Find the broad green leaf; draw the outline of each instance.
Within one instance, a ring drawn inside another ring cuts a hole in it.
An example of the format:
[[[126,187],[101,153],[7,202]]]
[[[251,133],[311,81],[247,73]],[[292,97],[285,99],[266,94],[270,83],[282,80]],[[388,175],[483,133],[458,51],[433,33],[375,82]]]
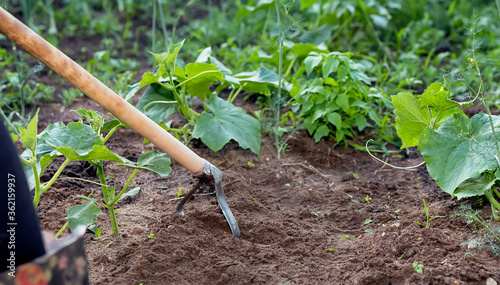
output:
[[[306,56],[311,53],[310,52],[314,51],[319,52],[327,52],[326,47],[322,46],[318,46],[314,44],[302,43],[297,43],[292,46],[291,49],[299,58],[302,57]]]
[[[317,65],[318,66],[322,60],[323,57],[320,55],[315,54],[317,55],[311,55],[307,57],[304,61],[305,69],[306,67],[306,73],[308,77]]]
[[[233,72],[229,69],[223,64],[221,62],[211,55],[212,51],[211,47],[208,47],[203,50],[200,54],[196,60],[196,62],[206,63],[215,65],[224,75],[229,75]]]
[[[338,130],[340,130],[342,125],[342,121],[341,116],[337,113],[332,113],[327,116],[328,121],[333,124],[336,128]]]
[[[136,93],[142,86],[141,87],[141,82],[137,82],[137,83],[130,85],[128,85],[126,91],[122,97],[125,101],[130,101]]]
[[[265,67],[259,67],[258,69],[252,72],[243,72],[235,75],[234,77],[242,83],[246,83],[245,90],[246,90],[262,94],[266,94],[265,91],[267,91],[267,85],[271,84],[277,87],[279,86],[279,76],[273,71]],[[289,83],[284,80],[282,80],[283,85],[285,90],[290,90],[293,86]]]
[[[117,126],[129,127],[118,119],[114,119],[114,120],[109,121],[105,123],[104,124],[102,128],[101,127],[101,132],[105,132],[109,131]]]
[[[187,76],[186,81],[180,83],[179,85],[183,84],[187,84],[186,90],[188,94],[202,98],[205,98],[210,87],[214,81],[223,81],[223,75],[219,69],[215,65],[211,64],[204,63],[198,62],[190,63],[186,65],[185,69]]]
[[[339,66],[340,61],[337,58],[330,56],[325,60],[322,67],[323,77],[325,81],[326,81],[328,77],[331,73],[336,72]]]
[[[249,149],[256,154],[260,155],[260,145],[261,141],[260,124],[258,120],[248,115],[243,109],[236,107],[230,103],[213,95],[206,101],[206,106],[208,110],[197,117],[192,136],[195,138],[199,138],[211,149],[216,152],[232,139],[239,143],[242,148]]]
[[[147,87],[146,91],[140,99],[136,106],[136,108],[145,114],[151,119],[157,123],[166,121],[169,116],[176,112],[177,107],[177,103],[175,100],[174,94],[170,91],[158,84],[152,84]]]
[[[342,81],[346,76],[349,72],[349,70],[346,66],[342,65],[340,65],[337,72],[337,79],[338,81]]]
[[[455,114],[445,119],[437,131],[427,128],[423,131],[419,143],[418,150],[423,154],[429,174],[435,179],[440,187],[446,192],[453,196],[456,188],[463,182],[469,179],[475,178],[485,171],[494,171],[500,166],[495,158],[496,154],[496,148],[489,122],[488,116],[483,113],[479,113],[470,119],[460,114]],[[492,119],[496,130],[500,127],[500,118],[494,115]],[[500,132],[496,131],[496,135],[500,140]]]
[[[403,143],[401,147],[402,148],[417,146],[422,133],[426,127],[430,126],[430,120],[429,113],[426,108],[421,108],[416,100],[414,95],[408,92],[401,92],[396,95],[391,96],[392,102],[395,108],[396,119],[395,117],[397,132]]]
[[[358,116],[356,119],[355,123],[358,128],[359,131],[361,131],[366,127],[367,123],[366,117],[362,116]]]
[[[26,129],[22,128],[20,128],[20,140],[25,148],[29,149],[34,153],[37,146],[37,132],[38,116],[39,108],[36,113],[29,123]]]
[[[137,187],[123,194],[117,201],[117,202],[124,199],[125,198],[130,196],[134,196],[138,194],[140,190],[140,187]]]
[[[490,173],[486,172],[480,175],[479,177],[467,180],[461,183],[457,188],[453,194],[459,199],[465,198],[469,197],[480,196],[484,195],[484,191],[490,189],[495,183],[499,179],[494,175]]]
[[[449,109],[458,107],[463,106],[457,102],[450,99],[450,91],[447,90],[445,86],[440,83],[434,83],[427,87],[427,88],[424,92],[419,98],[421,101],[422,105],[426,105],[435,108],[440,111],[444,111]]]
[[[112,152],[106,147],[102,145],[101,137],[89,126],[79,122],[73,122],[65,126],[62,124],[55,127],[44,133],[42,137],[46,144],[59,152],[71,161],[82,160],[106,160],[122,162],[129,161],[124,158]]]
[[[88,125],[84,124],[80,122],[72,122],[66,126],[63,124],[59,124],[47,131],[42,135],[42,139],[46,142],[46,144],[54,148],[61,147],[68,147],[72,148],[76,151],[86,152],[89,150],[91,150],[94,145],[102,145],[101,137]]]
[[[119,162],[123,163],[128,161],[127,159],[116,154],[110,151],[106,146],[100,145],[95,145],[90,149],[80,149],[76,150],[73,148],[68,146],[64,147],[55,147],[56,150],[62,154],[71,161],[80,161],[99,160],[103,160]]]
[[[87,204],[83,204],[72,206],[68,211],[68,216],[65,218],[68,220],[69,226],[72,231],[79,225],[82,225],[86,227],[96,222],[97,218],[101,213],[100,208],[92,201]]]
[[[321,125],[321,126],[317,128],[314,134],[314,138],[316,143],[318,143],[321,139],[322,138],[329,135],[330,131],[330,130],[327,125]]]
[[[345,94],[339,94],[336,99],[336,104],[341,107],[344,112],[347,112],[349,109],[350,108],[348,96]]]
[[[131,168],[140,169],[150,171],[164,177],[171,173],[171,166],[170,168],[171,163],[170,158],[167,154],[163,154],[158,152],[155,150],[144,154],[139,157],[137,163],[129,162],[125,164],[117,165],[120,166],[125,166]]]
[[[139,82],[139,86],[136,86],[131,89],[131,92],[133,92],[132,96],[141,88],[148,85],[155,83],[157,83],[160,77],[159,75],[154,74],[151,72],[147,72],[143,74],[142,77],[141,81]],[[128,95],[128,96],[132,97],[129,95]]]

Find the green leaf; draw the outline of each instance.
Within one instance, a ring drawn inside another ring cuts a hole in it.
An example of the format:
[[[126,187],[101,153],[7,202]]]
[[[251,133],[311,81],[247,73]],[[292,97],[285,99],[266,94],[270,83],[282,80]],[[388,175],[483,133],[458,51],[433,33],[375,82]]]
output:
[[[494,175],[488,172],[484,172],[479,177],[467,180],[461,183],[457,188],[453,194],[459,199],[465,198],[469,197],[480,196],[484,195],[484,191],[490,189],[494,185],[498,178]]]
[[[197,117],[192,136],[195,138],[199,138],[211,149],[216,152],[232,139],[239,143],[242,148],[249,149],[256,154],[260,155],[260,145],[261,141],[260,124],[258,120],[248,115],[243,109],[236,107],[230,103],[221,99],[213,94],[207,101],[206,106],[208,110]]]
[[[409,92],[401,92],[390,97],[395,108],[396,119],[395,117],[397,132],[403,143],[401,147],[402,148],[417,146],[420,138],[420,136],[426,127],[430,126],[430,120],[429,113],[425,108],[421,108],[414,96],[414,95]]]
[[[122,97],[125,101],[132,102],[130,101],[139,89],[145,85],[141,86],[141,82],[137,82],[137,83],[130,85],[128,85],[126,91]]]
[[[65,126],[61,124],[49,130],[42,135],[43,139],[48,146],[52,147],[71,161],[82,160],[106,160],[122,162],[122,163],[128,161],[128,160],[118,155],[113,153],[106,147],[102,145],[101,137],[89,126],[79,122],[73,122]]]
[[[463,106],[457,102],[450,99],[450,91],[447,90],[443,84],[439,83],[434,83],[428,86],[424,92],[419,98],[422,104],[428,106],[435,108],[439,111],[444,111],[449,109],[458,107]]]
[[[104,125],[104,119],[102,115],[100,115],[97,111],[82,109],[74,110],[72,111],[74,112],[81,116],[85,118],[94,131],[99,134],[101,129]]]
[[[37,146],[37,132],[38,116],[39,108],[36,113],[29,123],[26,129],[22,128],[20,128],[20,140],[25,148],[29,149],[34,153]]]
[[[131,94],[133,95],[127,94],[127,97],[131,97],[141,88],[148,85],[155,83],[157,83],[160,78],[160,75],[158,74],[154,74],[150,72],[147,72],[142,75],[142,79],[141,80],[138,84],[139,84],[139,86],[135,86],[129,91],[134,94]]]
[[[213,81],[223,81],[223,74],[215,65],[205,63],[197,62],[194,63],[190,63],[186,65],[185,69],[187,76],[188,76],[186,80],[187,84],[186,90],[188,94],[202,98],[205,98]]]
[[[349,109],[350,108],[348,96],[345,94],[339,94],[336,99],[336,104],[341,107],[344,112],[347,112]]]
[[[309,76],[316,66],[318,66],[322,60],[323,57],[320,55],[315,54],[317,55],[311,55],[307,57],[304,61],[304,63],[306,70],[307,76]]]
[[[130,196],[134,196],[138,194],[140,190],[140,187],[137,187],[123,194],[117,201],[117,202],[124,199],[125,198]]]
[[[234,78],[240,82],[240,84],[246,83],[244,89],[248,91],[267,95],[267,85],[271,84],[272,85],[278,87],[279,85],[279,76],[273,71],[265,67],[260,67],[256,70],[251,72],[243,72],[235,75]],[[292,86],[291,84],[283,80],[282,81],[285,90],[291,90]]]
[[[496,148],[489,122],[488,116],[483,113],[479,113],[470,119],[460,114],[455,114],[445,119],[437,131],[427,128],[423,131],[419,143],[418,150],[423,154],[429,174],[435,179],[440,187],[446,192],[453,196],[456,188],[463,182],[469,179],[475,178],[485,171],[491,171],[496,170],[499,166],[496,156]],[[496,116],[491,116],[496,130],[500,127],[500,118]],[[497,131],[497,139],[500,139],[500,135]]]
[[[48,145],[55,148],[58,147],[68,146],[73,148],[77,151],[81,150],[86,151],[87,149],[91,149],[94,145],[103,145],[100,136],[88,125],[84,124],[80,122],[72,122],[66,126],[63,124],[54,125],[54,127],[46,131],[42,136],[46,143]]]
[[[87,204],[83,204],[72,206],[68,211],[68,216],[65,218],[68,220],[69,226],[72,231],[75,230],[78,225],[82,225],[86,227],[96,222],[97,218],[101,213],[100,208],[96,205],[93,200]]]
[[[136,106],[136,108],[145,114],[151,119],[157,123],[161,122],[165,122],[169,116],[175,113],[177,106],[174,95],[171,91],[165,88],[158,84],[151,84],[140,99]]]
[[[167,154],[159,153],[158,151],[154,150],[141,155],[136,163],[130,162],[123,164],[117,166],[125,166],[130,168],[139,169],[150,171],[159,175],[162,177],[164,177],[171,173],[171,166],[170,168],[171,163],[170,158]]]
[[[344,65],[340,65],[338,69],[337,75],[337,79],[338,81],[342,81],[347,75],[349,73],[349,69]]]
[[[330,130],[327,125],[321,125],[321,126],[317,128],[314,134],[314,138],[316,143],[318,143],[321,139],[322,138],[329,135],[330,131]]]
[[[325,81],[326,81],[328,77],[331,73],[336,72],[339,66],[340,61],[337,58],[330,56],[325,60],[322,67],[323,77]]]
[[[153,54],[158,62],[159,64],[159,70],[158,75],[162,77],[161,70],[161,65],[165,65],[166,71],[173,75],[175,71],[176,61],[179,52],[183,45],[185,40],[182,40],[182,41],[174,44],[170,46],[168,52],[163,54]]]
[[[361,116],[356,117],[356,119],[355,123],[358,128],[359,131],[361,131],[366,127],[367,123],[366,117],[365,117],[361,115]]]
[[[340,130],[342,125],[342,121],[341,116],[337,113],[332,113],[327,116],[328,121],[333,124],[336,128],[338,130]]]

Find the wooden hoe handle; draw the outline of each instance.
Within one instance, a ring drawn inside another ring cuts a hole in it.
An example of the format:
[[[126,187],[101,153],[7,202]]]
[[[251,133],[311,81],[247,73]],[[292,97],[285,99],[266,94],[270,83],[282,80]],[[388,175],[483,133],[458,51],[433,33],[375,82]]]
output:
[[[53,46],[5,10],[0,7],[0,32],[33,56],[57,73],[118,118],[135,130],[188,169],[195,175],[201,175],[205,167],[206,161],[191,150],[162,128],[118,95],[112,90],[59,50]]]

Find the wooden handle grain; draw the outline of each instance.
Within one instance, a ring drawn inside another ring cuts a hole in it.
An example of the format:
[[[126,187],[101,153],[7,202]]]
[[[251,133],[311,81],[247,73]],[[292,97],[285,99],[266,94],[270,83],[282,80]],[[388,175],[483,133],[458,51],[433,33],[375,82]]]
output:
[[[0,6],[0,32],[33,56],[57,73],[118,118],[135,130],[188,169],[196,175],[202,174],[206,161],[183,144],[130,104],[124,100],[112,90],[72,60],[2,8]]]

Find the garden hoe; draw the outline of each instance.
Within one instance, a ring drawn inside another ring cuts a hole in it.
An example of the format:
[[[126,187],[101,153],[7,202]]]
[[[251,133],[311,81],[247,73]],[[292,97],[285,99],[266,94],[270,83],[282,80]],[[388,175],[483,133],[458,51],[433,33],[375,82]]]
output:
[[[189,170],[200,180],[196,185],[181,202],[177,208],[177,213],[183,215],[183,206],[197,189],[204,183],[214,183],[218,204],[224,215],[234,236],[239,237],[239,228],[235,219],[230,210],[223,192],[221,171],[199,156],[146,116],[126,101],[59,50],[53,46],[5,10],[0,7],[0,32],[61,76],[85,94],[151,142]]]

